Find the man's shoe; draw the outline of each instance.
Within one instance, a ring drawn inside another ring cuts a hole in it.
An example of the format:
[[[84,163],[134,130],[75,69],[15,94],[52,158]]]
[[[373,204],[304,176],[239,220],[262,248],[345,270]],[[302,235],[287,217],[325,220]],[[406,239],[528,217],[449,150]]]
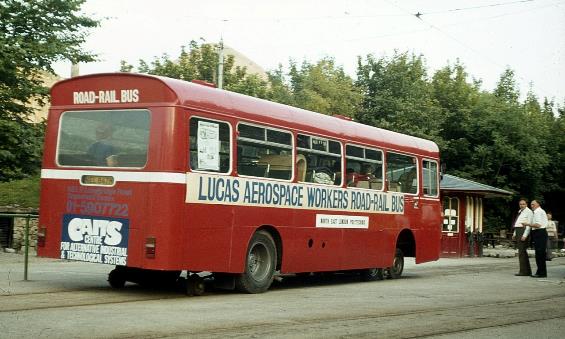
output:
[[[531,276],[528,274],[523,274],[517,273],[519,274],[515,274],[515,276]]]
[[[536,278],[545,278],[548,276],[546,275],[542,275],[534,274],[536,275],[532,275],[531,277]]]

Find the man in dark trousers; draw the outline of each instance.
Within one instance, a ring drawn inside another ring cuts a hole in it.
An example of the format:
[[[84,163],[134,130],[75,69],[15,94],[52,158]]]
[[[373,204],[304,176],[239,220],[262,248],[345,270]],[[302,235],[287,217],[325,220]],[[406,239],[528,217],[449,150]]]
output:
[[[547,277],[546,260],[546,251],[548,235],[546,228],[548,224],[548,219],[545,211],[541,207],[537,200],[532,200],[531,205],[533,212],[533,218],[531,223],[523,225],[532,227],[532,240],[534,243],[535,253],[537,269],[536,274],[531,276],[537,278],[543,278]]]
[[[513,238],[517,243],[519,262],[519,273],[515,274],[517,276],[530,276],[532,272],[528,256],[527,250],[529,243],[530,226],[524,226],[524,224],[530,224],[532,221],[533,215],[532,211],[528,207],[527,202],[524,198],[519,201],[519,210],[513,226],[514,229]]]

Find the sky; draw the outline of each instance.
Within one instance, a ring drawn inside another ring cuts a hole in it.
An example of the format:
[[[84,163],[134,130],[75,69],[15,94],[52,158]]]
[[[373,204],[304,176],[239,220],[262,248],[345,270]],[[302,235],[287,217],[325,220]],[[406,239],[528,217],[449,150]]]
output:
[[[240,52],[267,70],[276,69],[279,64],[288,65],[289,60],[315,62],[325,57],[331,57],[354,79],[359,56],[391,57],[396,51],[423,55],[430,77],[436,69],[459,62],[465,66],[470,79],[482,80],[482,89],[491,91],[506,67],[514,70],[522,97],[531,88],[541,101],[545,97],[555,99],[560,105],[565,105],[565,0],[327,0],[321,1],[291,0],[88,0],[83,7],[84,14],[101,20],[101,26],[92,30],[83,48],[98,54],[100,62],[80,64],[80,74],[118,71],[121,59],[136,66],[139,59],[149,61],[166,53],[172,57],[179,56],[181,46],[186,46],[191,40],[216,43],[222,38],[225,44]],[[56,72],[63,77],[70,76],[70,63],[60,62],[55,65]]]

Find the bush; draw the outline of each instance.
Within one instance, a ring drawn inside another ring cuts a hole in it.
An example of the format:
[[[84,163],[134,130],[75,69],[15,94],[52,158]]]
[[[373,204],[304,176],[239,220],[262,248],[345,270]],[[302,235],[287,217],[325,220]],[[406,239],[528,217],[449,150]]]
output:
[[[39,208],[40,180],[39,176],[34,177],[18,180],[8,182],[0,183],[0,206],[11,206],[27,208]]]

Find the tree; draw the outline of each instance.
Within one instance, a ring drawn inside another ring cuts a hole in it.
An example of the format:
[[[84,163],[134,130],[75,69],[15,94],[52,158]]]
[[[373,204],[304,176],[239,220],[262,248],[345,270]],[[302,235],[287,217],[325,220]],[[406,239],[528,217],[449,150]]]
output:
[[[279,64],[278,68],[269,72],[268,73],[269,84],[268,99],[269,100],[283,104],[294,106],[296,105],[292,91],[291,87],[284,72],[282,64]]]
[[[39,169],[42,145],[43,125],[35,125],[28,122],[28,117],[33,111],[31,103],[36,102],[44,106],[49,91],[43,84],[42,76],[45,72],[54,73],[51,65],[54,61],[68,59],[74,62],[86,62],[94,60],[94,55],[83,50],[81,46],[84,43],[87,29],[98,26],[98,21],[79,14],[80,9],[85,0],[39,0],[35,1],[5,0],[0,3],[0,168],[0,181],[7,181],[36,174]]]
[[[289,81],[294,103],[298,107],[317,112],[331,115],[338,114],[353,118],[360,105],[363,96],[354,84],[352,78],[345,74],[343,68],[335,65],[335,61],[331,58],[323,58],[314,64],[306,61],[304,61],[300,67],[294,62],[290,61]]]
[[[11,180],[24,178],[36,173],[41,165],[41,155],[44,127],[44,123],[34,124],[26,123],[18,121],[5,119],[0,119],[0,182],[6,182]]]
[[[473,122],[473,118],[471,114],[472,107],[476,104],[480,94],[479,83],[471,83],[467,82],[467,74],[463,65],[458,62],[453,66],[448,65],[443,68],[436,71],[432,78],[431,84],[434,98],[441,109],[443,118],[439,134],[443,142],[441,152],[442,161],[448,165],[452,171],[451,164],[460,164],[462,160],[470,158],[471,152],[470,141],[467,136],[469,128]]]
[[[362,91],[364,96],[361,109],[356,116],[359,121],[363,123],[425,138],[431,139],[441,144],[439,132],[444,117],[433,96],[433,92],[428,80],[423,58],[422,56],[409,55],[408,53],[396,53],[390,58],[377,59],[369,54],[364,60],[359,56],[357,72],[357,85]]]
[[[507,68],[503,73],[500,78],[494,91],[494,96],[507,103],[512,104],[517,104],[520,95],[515,78],[515,74],[513,70]]]
[[[195,41],[191,41],[187,47],[182,45],[180,55],[176,58],[172,58],[168,55],[164,54],[150,62],[143,60],[139,60],[138,72],[143,73],[170,77],[187,81],[195,80],[202,80],[214,83],[217,82],[217,73],[219,56],[216,45],[207,43],[200,44]],[[225,89],[244,94],[264,98],[267,96],[267,82],[256,75],[247,73],[246,67],[235,66],[235,60],[233,55],[228,55],[224,57],[223,74],[223,84]],[[126,72],[130,72],[134,70],[134,66],[130,65],[126,61],[122,61],[120,70]]]
[[[5,0],[0,3],[0,71],[0,117],[6,119],[24,120],[31,113],[30,102],[36,100],[42,105],[48,93],[42,82],[41,76],[42,72],[54,73],[51,64],[56,61],[66,59],[76,62],[86,62],[94,60],[94,55],[84,51],[81,47],[85,40],[86,29],[98,26],[98,21],[78,14],[81,7],[85,0],[39,0],[35,1]]]

